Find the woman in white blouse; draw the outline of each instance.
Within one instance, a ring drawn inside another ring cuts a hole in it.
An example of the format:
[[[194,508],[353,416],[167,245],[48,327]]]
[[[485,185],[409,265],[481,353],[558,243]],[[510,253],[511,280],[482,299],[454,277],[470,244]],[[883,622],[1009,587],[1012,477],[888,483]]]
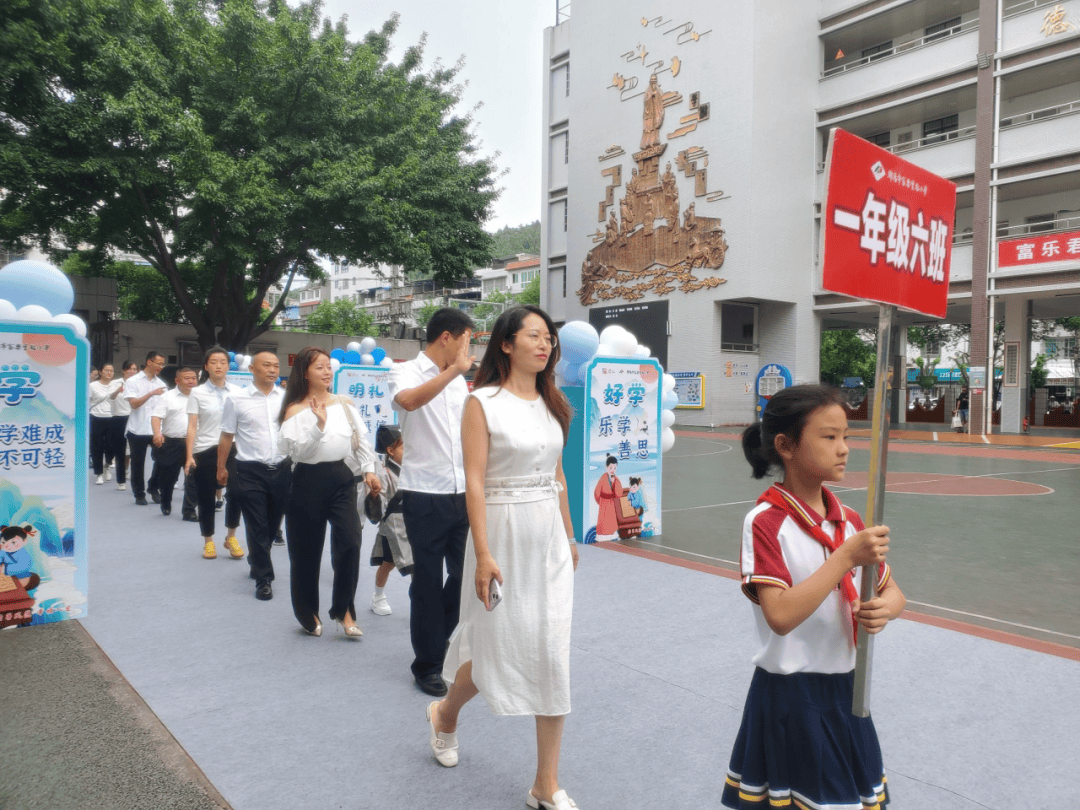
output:
[[[187,402],[188,424],[186,441],[187,451],[185,474],[191,476],[194,472],[200,529],[204,544],[203,557],[211,560],[217,557],[214,540],[216,517],[216,508],[218,448],[225,401],[237,387],[227,382],[229,359],[227,352],[219,347],[213,347],[205,354],[201,384],[192,390]],[[241,517],[237,499],[227,496],[225,514],[227,536],[223,544],[234,560],[245,557],[235,534]],[[231,475],[235,454],[235,447],[228,466]]]
[[[114,448],[109,439],[113,403],[123,389],[123,381],[114,379],[114,366],[110,363],[106,363],[101,367],[99,379],[90,383],[90,449],[94,472],[96,476],[95,484],[103,484],[110,476],[107,469],[113,462]]]
[[[126,397],[122,395],[126,381],[138,373],[139,369],[136,363],[131,360],[125,360],[122,366],[122,380],[118,386],[118,395],[111,402],[111,414],[109,428],[106,438],[106,446],[110,448],[114,461],[116,473],[117,489],[122,491],[126,489],[126,476],[128,447],[126,439],[126,428],[127,420],[131,412],[131,406]]]
[[[307,347],[298,354],[289,377],[281,412],[280,451],[288,454],[294,463],[290,496],[286,511],[286,532],[290,561],[291,595],[294,614],[305,631],[312,635],[321,636],[318,581],[327,522],[331,528],[331,560],[334,576],[329,616],[336,621],[350,639],[363,636],[356,622],[355,594],[359,577],[361,535],[355,475],[362,474],[370,492],[377,494],[381,487],[374,473],[376,459],[365,436],[366,430],[353,404],[332,394],[333,372],[328,354],[318,347]]]

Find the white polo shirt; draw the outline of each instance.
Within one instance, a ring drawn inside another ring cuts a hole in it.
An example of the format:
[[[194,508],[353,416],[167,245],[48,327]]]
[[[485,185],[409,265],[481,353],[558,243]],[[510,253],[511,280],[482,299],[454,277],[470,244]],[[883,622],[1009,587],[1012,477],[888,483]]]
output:
[[[278,464],[288,458],[280,449],[280,436],[278,420],[284,396],[284,390],[275,385],[269,394],[264,394],[251,384],[232,394],[225,402],[221,423],[221,433],[233,434],[238,461]]]
[[[106,384],[100,381],[90,382],[90,415],[99,418],[110,418],[113,414],[113,401],[110,397],[120,386],[123,381],[115,379]],[[116,399],[120,399],[122,395],[118,394]]]
[[[469,393],[464,377],[457,376],[434,399],[410,413],[398,404],[396,399],[399,392],[412,389],[438,376],[441,369],[422,351],[416,359],[394,365],[390,373],[389,390],[394,409],[398,411],[404,446],[404,453],[398,487],[403,490],[436,494],[465,493],[465,480],[461,442],[461,423],[465,399]]]
[[[150,417],[157,417],[162,420],[161,431],[164,436],[170,438],[185,438],[187,429],[187,409],[188,397],[178,387],[169,390],[163,395],[153,398],[153,410]]]
[[[855,669],[855,650],[851,630],[850,609],[839,588],[835,588],[809,617],[785,636],[777,635],[770,629],[757,600],[757,590],[763,587],[789,588],[807,579],[825,562],[830,552],[797,524],[795,520],[779,507],[764,502],[749,512],[744,521],[741,555],[742,589],[754,604],[754,615],[759,638],[759,648],[753,660],[754,664],[774,674],[790,674],[798,672],[845,673]],[[826,489],[827,511],[821,529],[831,537],[836,530],[836,521],[846,519],[845,540],[865,527],[858,514],[843,505]],[[881,564],[878,589],[888,580],[890,572],[888,564]],[[862,568],[855,569],[855,589],[860,589]]]
[[[137,435],[152,436],[151,415],[154,405],[154,401],[162,395],[156,395],[146,400],[141,406],[136,407],[132,406],[128,418],[126,430]],[[144,369],[126,381],[123,395],[130,405],[131,400],[139,398],[157,388],[165,388],[164,383],[157,377],[148,377]]]
[[[198,415],[193,453],[200,453],[218,445],[220,437],[222,419],[225,403],[232,394],[241,391],[241,386],[227,382],[221,387],[215,386],[211,380],[207,381],[193,389],[188,399],[187,415]]]

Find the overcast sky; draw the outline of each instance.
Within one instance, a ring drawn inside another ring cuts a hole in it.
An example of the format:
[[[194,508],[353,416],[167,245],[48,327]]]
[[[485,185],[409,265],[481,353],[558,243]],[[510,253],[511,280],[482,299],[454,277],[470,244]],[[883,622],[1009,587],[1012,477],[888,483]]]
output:
[[[467,81],[461,113],[482,102],[475,116],[474,132],[486,156],[498,152],[497,166],[510,172],[500,179],[501,194],[485,227],[492,231],[507,225],[515,226],[539,219],[541,200],[542,41],[544,28],[555,24],[556,0],[324,0],[323,14],[337,20],[346,15],[350,38],[356,40],[372,29],[376,29],[396,11],[400,16],[399,29],[393,40],[392,61],[397,61],[405,48],[416,44],[427,31],[424,65],[429,68],[437,58],[452,66],[463,55],[466,63],[460,77]]]

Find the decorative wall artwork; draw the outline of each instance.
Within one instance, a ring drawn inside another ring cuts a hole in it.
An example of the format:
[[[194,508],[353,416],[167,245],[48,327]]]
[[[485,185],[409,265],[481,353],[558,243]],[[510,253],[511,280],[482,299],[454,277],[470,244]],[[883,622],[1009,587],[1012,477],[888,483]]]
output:
[[[595,233],[598,244],[588,254],[582,268],[582,286],[576,293],[584,306],[618,298],[634,302],[649,292],[666,296],[677,288],[686,293],[718,286],[726,281],[715,276],[698,277],[694,271],[702,269],[719,269],[723,264],[728,248],[720,218],[697,217],[693,201],[681,212],[679,191],[671,161],[666,161],[662,172],[659,164],[669,144],[660,142],[665,115],[665,95],[654,73],[644,96],[640,150],[632,155],[635,163],[616,212],[614,208],[608,213],[605,231]],[[684,175],[704,170],[693,166],[691,171],[683,168]],[[606,208],[605,199],[600,206],[601,217]]]
[[[690,92],[688,100],[677,90],[663,90],[659,76],[670,74],[671,81],[685,72],[686,58],[677,54],[666,59],[650,59],[650,46],[658,50],[695,45],[708,31],[698,32],[693,22],[679,23],[661,16],[639,19],[647,34],[657,29],[662,40],[640,43],[618,55],[622,65],[614,74],[609,88],[618,91],[620,103],[641,97],[642,111],[639,150],[632,155],[634,163],[628,178],[622,166],[609,165],[600,171],[606,182],[603,197],[598,201],[597,220],[602,225],[591,235],[594,244],[581,267],[581,287],[575,292],[584,307],[615,300],[636,301],[649,294],[664,296],[677,290],[688,293],[721,285],[727,280],[701,271],[718,270],[723,264],[729,247],[720,218],[698,215],[696,197],[708,203],[730,198],[721,190],[708,188],[708,152],[700,146],[690,146],[665,159],[669,141],[691,134],[710,118],[710,103],[697,91]],[[683,208],[677,173],[692,180],[694,199]],[[623,146],[612,145],[598,158],[602,163],[623,156]],[[628,74],[635,67],[647,69],[647,80]],[[622,187],[624,193],[617,199],[614,189]]]

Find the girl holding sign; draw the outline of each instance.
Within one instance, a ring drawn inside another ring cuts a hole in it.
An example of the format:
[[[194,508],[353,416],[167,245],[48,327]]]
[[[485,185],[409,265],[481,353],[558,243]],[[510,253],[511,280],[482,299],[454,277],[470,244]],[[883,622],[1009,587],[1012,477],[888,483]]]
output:
[[[766,491],[744,521],[741,556],[743,590],[753,603],[759,643],[752,680],[723,790],[722,804],[735,808],[757,808],[780,801],[817,806],[876,809],[888,803],[880,748],[872,719],[852,714],[856,627],[861,624],[868,633],[877,633],[903,611],[906,601],[885,563],[889,536],[887,526],[864,527],[860,516],[842,504],[823,484],[843,481],[848,456],[846,412],[838,391],[817,384],[785,388],[770,399],[759,422],[743,431],[743,450],[757,480],[775,469],[783,471],[783,481]],[[863,565],[878,565],[878,596],[860,605],[858,597]]]

